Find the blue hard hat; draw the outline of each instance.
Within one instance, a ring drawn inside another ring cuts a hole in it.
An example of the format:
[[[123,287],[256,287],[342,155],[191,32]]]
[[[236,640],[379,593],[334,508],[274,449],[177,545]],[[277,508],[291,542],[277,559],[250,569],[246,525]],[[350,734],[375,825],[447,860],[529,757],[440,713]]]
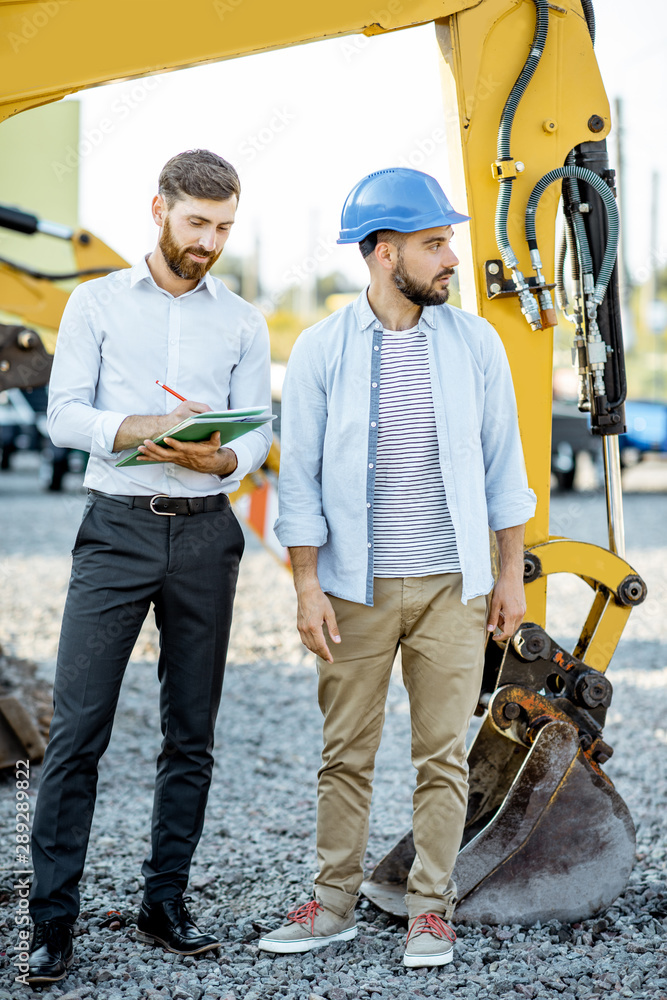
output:
[[[435,178],[423,172],[409,168],[398,167],[377,171],[365,177],[355,185],[346,200],[342,211],[339,244],[358,243],[371,233],[380,230],[390,230],[406,233],[468,221],[470,217],[455,211]]]

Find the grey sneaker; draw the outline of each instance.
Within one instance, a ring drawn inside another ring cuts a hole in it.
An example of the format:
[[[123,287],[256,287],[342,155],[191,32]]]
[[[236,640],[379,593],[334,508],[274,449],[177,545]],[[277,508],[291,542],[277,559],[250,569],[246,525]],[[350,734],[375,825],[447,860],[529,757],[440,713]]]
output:
[[[350,909],[344,917],[326,908],[315,899],[287,913],[287,923],[276,930],[260,938],[257,946],[264,951],[281,954],[305,952],[339,941],[346,941],[355,937],[357,933],[355,923],[354,908]]]
[[[406,943],[404,959],[404,966],[413,967],[438,966],[448,964],[453,958],[453,946],[456,939],[456,935],[450,926],[445,922],[440,914],[432,913],[426,913],[418,916],[410,923]]]

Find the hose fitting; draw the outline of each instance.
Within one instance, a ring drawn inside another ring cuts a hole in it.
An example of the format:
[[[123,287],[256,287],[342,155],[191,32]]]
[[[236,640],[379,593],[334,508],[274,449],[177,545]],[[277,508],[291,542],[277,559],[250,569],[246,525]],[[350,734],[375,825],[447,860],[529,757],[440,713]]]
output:
[[[542,328],[540,312],[536,298],[532,294],[523,274],[518,268],[514,268],[512,275],[520,302],[522,312],[533,330],[537,330]]]
[[[520,299],[522,311],[533,329],[541,329],[541,324],[538,305],[518,267],[519,263],[510,242],[507,225],[513,185],[517,167],[511,154],[510,143],[512,129],[516,112],[543,54],[548,32],[549,8],[548,0],[534,0],[536,11],[536,24],[530,49],[523,67],[509,94],[501,115],[497,138],[497,158],[492,168],[499,184],[495,221],[496,240],[500,256],[505,264],[513,273],[513,279]]]

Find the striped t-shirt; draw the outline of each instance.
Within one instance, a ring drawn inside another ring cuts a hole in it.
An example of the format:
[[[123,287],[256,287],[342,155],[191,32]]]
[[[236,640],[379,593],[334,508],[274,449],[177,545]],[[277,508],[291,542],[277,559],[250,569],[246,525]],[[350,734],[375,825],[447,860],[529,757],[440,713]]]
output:
[[[415,328],[407,331],[384,331],[382,344],[379,407],[378,446],[373,511],[374,575],[380,577],[407,577],[459,571],[460,567],[453,526],[447,503],[440,465],[433,401],[429,370],[426,334]]]

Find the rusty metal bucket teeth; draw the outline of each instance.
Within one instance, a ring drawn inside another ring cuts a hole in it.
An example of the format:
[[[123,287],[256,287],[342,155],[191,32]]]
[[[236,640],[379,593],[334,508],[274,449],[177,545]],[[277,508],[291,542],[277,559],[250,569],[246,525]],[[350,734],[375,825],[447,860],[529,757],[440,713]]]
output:
[[[493,924],[531,924],[556,919],[567,923],[585,919],[608,906],[625,887],[635,856],[635,829],[626,805],[610,782],[595,771],[581,751],[575,728],[564,722],[550,722],[541,729],[494,817],[460,850],[454,872],[459,898],[455,919]],[[403,899],[409,870],[415,853],[412,835],[408,833],[380,863],[361,889],[378,907],[397,915],[407,915]]]

